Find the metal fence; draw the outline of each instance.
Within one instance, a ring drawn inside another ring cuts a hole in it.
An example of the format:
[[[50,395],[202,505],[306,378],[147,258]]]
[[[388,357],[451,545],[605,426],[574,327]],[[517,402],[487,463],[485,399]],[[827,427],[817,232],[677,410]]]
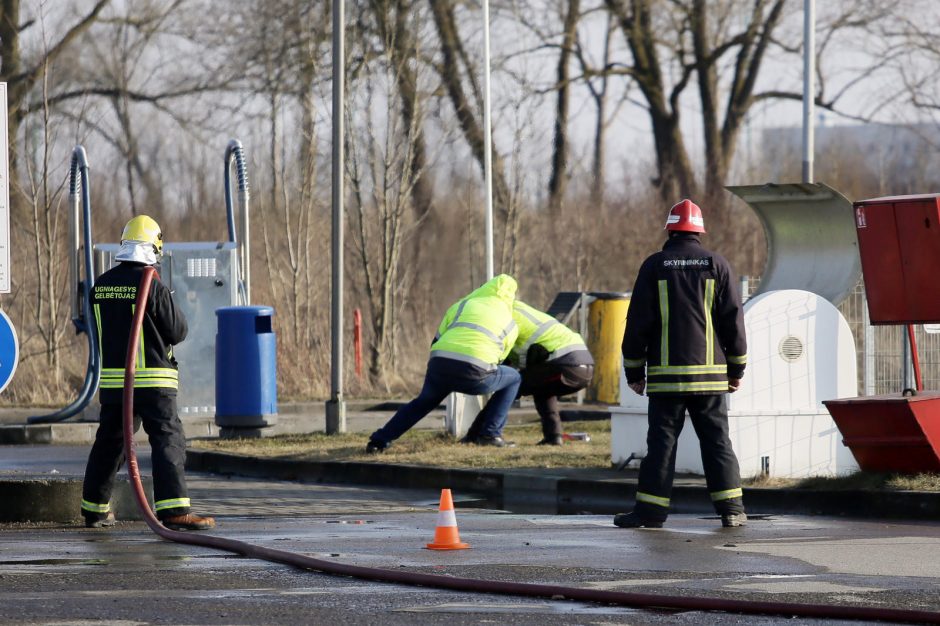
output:
[[[907,343],[907,334],[904,325],[872,326],[869,321],[864,284],[861,280],[848,298],[839,305],[838,309],[848,322],[855,341],[858,365],[858,395],[873,395],[899,392],[914,385],[914,378]],[[926,332],[923,325],[915,325],[915,335],[920,361],[924,389],[940,389],[940,334]],[[760,278],[742,277],[742,291],[746,297],[755,291]]]

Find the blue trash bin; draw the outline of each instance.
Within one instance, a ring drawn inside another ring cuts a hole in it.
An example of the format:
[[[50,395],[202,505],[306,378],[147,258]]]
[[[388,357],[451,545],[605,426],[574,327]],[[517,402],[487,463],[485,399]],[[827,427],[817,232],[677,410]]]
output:
[[[219,427],[254,429],[276,424],[277,406],[276,377],[276,341],[272,326],[274,308],[267,306],[232,306],[217,309],[216,362],[216,409],[215,422]]]

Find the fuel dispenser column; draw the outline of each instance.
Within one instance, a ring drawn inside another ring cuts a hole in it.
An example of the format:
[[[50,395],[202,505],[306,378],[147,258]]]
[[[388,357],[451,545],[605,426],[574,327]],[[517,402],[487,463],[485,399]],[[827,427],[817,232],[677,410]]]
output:
[[[277,420],[276,363],[276,341],[272,326],[274,308],[267,306],[231,306],[217,309],[218,330],[216,338],[216,407],[215,422],[221,429],[221,436],[256,436],[260,434],[259,429],[274,425]]]
[[[618,404],[620,398],[619,389],[619,382],[621,366],[621,346],[626,324],[626,317],[629,304],[629,295],[625,293],[601,293],[593,292],[588,294],[593,298],[589,306],[589,327],[587,340],[589,349],[595,361],[594,377],[587,391],[587,398],[592,401],[611,404]]]

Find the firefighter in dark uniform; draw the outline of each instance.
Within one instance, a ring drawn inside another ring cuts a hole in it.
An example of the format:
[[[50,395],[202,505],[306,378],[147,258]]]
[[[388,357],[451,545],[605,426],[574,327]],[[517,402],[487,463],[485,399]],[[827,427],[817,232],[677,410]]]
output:
[[[101,403],[100,422],[85,472],[81,509],[87,527],[96,528],[114,525],[110,502],[115,476],[125,459],[123,443],[122,402],[125,360],[137,291],[145,266],[155,265],[162,252],[162,234],[158,225],[152,218],[142,215],[129,220],[123,232],[120,250],[115,258],[120,263],[99,277],[94,286],[92,304],[99,337],[102,367],[99,398]],[[187,323],[167,287],[154,276],[143,322],[136,360],[134,390],[134,431],[142,424],[150,440],[156,514],[165,527],[177,530],[200,530],[214,527],[214,518],[192,514],[184,476],[185,438],[176,405],[178,382],[177,363],[172,354],[172,346],[183,341],[187,333]]]
[[[649,395],[647,453],[641,463],[634,511],[614,516],[615,525],[626,528],[661,527],[668,516],[675,466],[677,442],[687,410],[700,443],[702,459],[711,500],[725,527],[742,526],[746,521],[738,463],[730,441],[727,416],[727,394],[737,390],[745,369],[747,354],[742,303],[730,265],[722,256],[704,249],[699,236],[705,232],[701,209],[687,198],[671,208],[665,228],[670,235],[662,250],[646,259],[639,270],[629,308],[622,348],[627,383],[636,393]]]

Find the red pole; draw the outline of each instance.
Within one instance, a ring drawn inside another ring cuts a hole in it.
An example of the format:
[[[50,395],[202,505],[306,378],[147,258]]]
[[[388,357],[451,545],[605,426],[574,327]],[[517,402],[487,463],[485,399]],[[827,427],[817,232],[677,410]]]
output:
[[[358,308],[353,311],[354,330],[353,328],[354,335],[353,339],[354,343],[355,365],[355,372],[357,377],[361,379],[362,371],[362,349],[361,332],[362,318],[360,310]]]
[[[908,324],[907,327],[908,337],[910,345],[914,371],[915,377],[915,387],[917,391],[922,391],[923,389],[922,379],[918,353],[913,324]]]

